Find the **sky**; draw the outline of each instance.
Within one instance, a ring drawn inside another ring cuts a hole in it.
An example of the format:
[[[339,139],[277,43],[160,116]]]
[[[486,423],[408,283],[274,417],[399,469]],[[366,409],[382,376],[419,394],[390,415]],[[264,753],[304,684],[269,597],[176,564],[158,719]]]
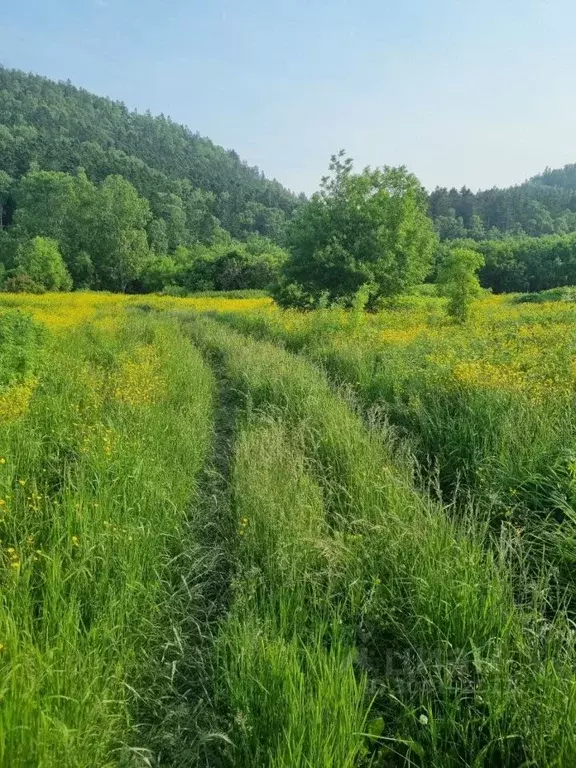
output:
[[[143,111],[162,113],[219,143],[297,192],[313,193],[327,169],[330,155],[344,147],[358,166],[405,165],[428,187],[466,185],[474,190],[518,183],[546,168],[576,162],[576,44],[576,2],[572,0],[198,0],[21,0],[15,3],[4,0],[0,15],[0,64],[65,80]]]

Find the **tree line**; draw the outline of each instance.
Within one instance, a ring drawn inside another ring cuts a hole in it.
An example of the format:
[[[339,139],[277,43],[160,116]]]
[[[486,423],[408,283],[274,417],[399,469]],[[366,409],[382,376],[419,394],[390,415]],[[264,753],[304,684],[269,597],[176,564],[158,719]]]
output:
[[[460,189],[436,188],[429,196],[429,211],[441,240],[455,240],[469,238],[477,241],[501,239],[508,236],[517,237],[535,237],[552,234],[561,235],[576,231],[576,166],[566,166],[563,170],[547,171],[518,186],[502,189],[495,188],[475,193],[465,186]]]
[[[403,168],[365,169],[357,174],[343,152],[334,157],[319,192],[309,199],[294,194],[241,161],[234,151],[227,151],[165,117],[131,112],[124,105],[71,86],[0,67],[0,286],[12,290],[94,289],[98,290],[190,292],[204,290],[271,289],[280,303],[304,308],[357,301],[360,291],[367,306],[376,307],[383,299],[447,274],[446,264],[453,264],[452,277],[468,265],[479,264],[482,285],[495,291],[539,291],[576,282],[576,165],[550,170],[517,187],[481,191],[437,189],[429,195],[415,176]]]
[[[415,176],[402,168],[367,169],[354,174],[351,160],[342,154],[331,159],[330,174],[322,182],[321,190],[297,210],[285,232],[286,249],[256,232],[238,241],[216,223],[210,229],[209,237],[191,243],[186,234],[185,215],[175,204],[168,219],[155,219],[148,201],[140,196],[130,182],[118,175],[107,176],[100,184],[91,182],[82,168],[75,175],[52,171],[31,170],[16,182],[0,170],[0,273],[0,283],[6,290],[27,291],[82,289],[143,292],[164,291],[182,293],[205,290],[272,289],[281,305],[312,308],[338,302],[351,305],[360,288],[365,292],[367,305],[375,308],[382,299],[406,291],[426,280],[436,280],[457,251],[472,251],[481,255],[480,284],[496,292],[532,292],[576,283],[576,233],[538,237],[510,237],[480,241],[465,239],[441,242],[428,215],[426,194]]]
[[[108,175],[100,184],[91,182],[82,168],[75,175],[52,171],[32,170],[15,183],[5,172],[0,171],[0,210],[6,220],[6,209],[10,206],[10,226],[0,227],[0,280],[6,290],[29,291],[84,289],[143,292],[170,290],[176,291],[221,290],[267,287],[276,280],[286,254],[280,246],[258,233],[249,234],[244,241],[238,241],[217,224],[211,226],[209,235],[192,243],[187,233],[185,212],[172,201],[166,200],[167,219],[154,218],[149,201],[140,196],[132,184],[120,175]]]

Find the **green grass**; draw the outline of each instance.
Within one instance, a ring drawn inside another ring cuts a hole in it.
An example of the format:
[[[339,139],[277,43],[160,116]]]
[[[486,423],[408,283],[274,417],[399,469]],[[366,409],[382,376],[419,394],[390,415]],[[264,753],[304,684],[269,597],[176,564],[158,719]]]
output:
[[[218,639],[218,683],[223,709],[229,710],[231,748],[230,763],[236,766],[268,765],[273,766],[353,766],[364,745],[363,732],[367,708],[364,675],[355,676],[353,638],[341,626],[340,610],[325,599],[330,586],[330,568],[321,547],[328,540],[321,489],[306,470],[304,458],[282,421],[270,421],[253,416],[241,429],[235,449],[232,486],[240,543],[237,570],[233,586],[233,600]]]
[[[146,692],[138,688],[152,660],[160,656],[167,636],[173,635],[173,627],[164,626],[165,579],[190,546],[183,538],[196,481],[209,442],[213,382],[208,370],[174,323],[134,317],[115,335],[85,327],[51,346],[39,389],[24,420],[4,428],[0,434],[0,494],[6,501],[1,522],[2,558],[0,625],[0,764],[4,766],[117,766],[138,742],[133,712],[136,703]],[[141,345],[154,345],[165,386],[152,381],[155,403],[146,406],[122,404],[113,393],[120,360]],[[9,566],[10,547],[20,567]]]
[[[448,502],[458,496],[465,505],[471,498],[489,512],[496,524],[507,521],[520,527],[541,526],[546,518],[574,502],[574,484],[571,466],[575,431],[573,397],[565,392],[537,401],[513,392],[458,386],[437,363],[430,363],[429,356],[442,356],[452,347],[460,349],[467,332],[443,327],[440,320],[432,311],[428,319],[431,328],[442,328],[443,340],[417,341],[410,345],[387,346],[374,341],[372,332],[364,333],[362,317],[356,329],[353,315],[343,318],[341,312],[320,312],[295,330],[284,328],[281,320],[271,313],[214,313],[218,320],[242,332],[283,344],[293,351],[301,352],[328,372],[334,383],[351,385],[367,411],[374,407],[382,408],[386,417],[410,444],[431,485],[437,485]],[[572,344],[569,325],[558,330],[567,336],[562,359],[554,362],[570,373]],[[476,335],[468,348],[461,351],[463,359],[475,358],[474,344],[486,343]],[[521,322],[514,320],[502,325],[512,339],[517,336]],[[410,315],[410,297],[406,297],[407,309],[389,313],[401,319],[404,310]],[[527,319],[523,328],[529,330],[531,320]],[[489,327],[484,336],[490,339]]]
[[[335,611],[342,639],[355,643],[357,685],[367,678],[366,713],[372,702],[370,722],[383,724],[377,738],[364,744],[375,764],[468,765],[570,765],[576,757],[576,745],[572,725],[576,711],[572,626],[561,613],[552,621],[543,618],[547,597],[545,583],[532,583],[527,574],[509,565],[516,542],[503,538],[498,548],[485,548],[485,529],[469,518],[462,522],[451,521],[445,511],[415,490],[408,461],[399,458],[379,433],[369,431],[343,400],[333,395],[325,378],[309,364],[272,345],[246,339],[212,322],[196,319],[190,327],[196,342],[219,355],[231,386],[245,397],[245,412],[275,419],[303,455],[290,463],[304,466],[311,479],[300,483],[304,499],[289,502],[298,530],[320,524],[320,533],[306,536],[326,561],[311,576],[304,544],[297,547],[304,561],[294,560],[296,584],[278,604],[275,590],[265,576],[267,564],[276,562],[269,545],[271,525],[282,527],[283,516],[273,502],[277,496],[266,465],[259,470],[259,455],[276,453],[270,431],[260,450],[250,444],[250,486],[242,485],[241,499],[259,499],[249,509],[268,508],[275,523],[257,524],[250,550],[256,568],[241,567],[240,591],[257,594],[244,621],[232,617],[232,641],[222,629],[226,649],[232,647],[219,671],[232,711],[256,733],[269,733],[273,715],[264,702],[279,652],[277,618],[270,629],[271,617],[297,616],[298,639],[309,648],[331,649],[330,633],[322,629],[323,643],[307,623],[333,626],[325,611]],[[289,728],[280,743],[265,741],[270,754],[263,764],[276,765],[295,738]],[[234,661],[244,648],[254,649],[254,625],[258,626],[257,654],[269,660],[264,666],[253,659]],[[287,678],[293,677],[295,648],[285,649]],[[281,488],[288,488],[283,460],[273,474]],[[329,765],[320,751],[297,765]],[[275,679],[273,690],[294,690],[292,683]],[[263,735],[248,743],[249,755],[262,743]],[[247,680],[264,689],[260,697],[255,697]],[[231,742],[245,744],[233,725]],[[254,569],[256,585],[244,585]],[[304,505],[306,524],[296,523]],[[258,701],[265,710],[251,711]],[[282,583],[291,584],[289,577],[282,575]]]
[[[571,768],[576,762],[576,653],[573,630],[545,550],[551,549],[569,574],[575,548],[568,524],[543,529],[537,544],[506,524],[495,537],[491,510],[460,502],[458,515],[428,491],[410,444],[365,397],[360,405],[333,384],[337,376],[301,356],[191,312],[115,311],[60,337],[38,333],[25,320],[25,354],[7,343],[0,397],[25,380],[38,382],[27,413],[4,424],[0,437],[0,539],[0,766],[31,766],[195,766],[301,768],[551,766]],[[459,426],[440,410],[439,415],[453,436]],[[318,325],[332,323],[332,315],[318,316]],[[370,387],[368,368],[361,380]],[[6,320],[6,339],[14,337]]]

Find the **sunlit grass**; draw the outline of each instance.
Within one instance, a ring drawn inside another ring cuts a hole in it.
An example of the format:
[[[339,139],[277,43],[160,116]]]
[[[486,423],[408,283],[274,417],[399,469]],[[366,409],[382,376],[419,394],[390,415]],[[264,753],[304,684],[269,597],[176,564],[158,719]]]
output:
[[[217,765],[338,768],[374,765],[458,766],[574,765],[576,681],[572,622],[576,581],[574,379],[576,308],[568,304],[516,304],[506,297],[488,297],[476,303],[470,323],[460,327],[447,321],[442,299],[403,298],[376,315],[342,311],[283,312],[265,298],[131,296],[80,293],[0,296],[0,664],[0,766]]]

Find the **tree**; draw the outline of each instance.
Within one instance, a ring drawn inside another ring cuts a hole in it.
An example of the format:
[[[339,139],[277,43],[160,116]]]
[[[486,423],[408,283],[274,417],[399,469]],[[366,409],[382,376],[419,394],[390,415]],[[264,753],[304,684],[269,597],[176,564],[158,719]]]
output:
[[[75,178],[69,174],[50,171],[31,171],[20,179],[15,191],[16,209],[14,224],[17,235],[22,238],[30,238],[38,236],[54,239],[67,249],[70,227],[75,215]]]
[[[168,251],[168,239],[166,223],[163,219],[154,219],[149,223],[147,231],[149,245],[152,252],[159,256],[165,256]]]
[[[451,240],[465,238],[467,234],[462,217],[456,217],[456,212],[452,207],[447,215],[438,216],[435,220],[435,227],[441,240]]]
[[[180,272],[181,271],[173,258],[165,255],[157,255],[153,254],[144,264],[140,277],[140,283],[144,292],[158,292],[167,286],[177,284]]]
[[[471,304],[474,298],[481,294],[481,289],[477,273],[484,263],[483,255],[471,249],[460,248],[448,249],[440,266],[438,273],[439,292],[449,299],[447,313],[458,322],[465,322],[469,315]]]
[[[290,256],[285,266],[283,285],[277,292],[278,299],[285,304],[296,303],[289,298],[298,294],[309,305],[317,305],[319,301],[342,301],[349,305],[360,288],[366,284],[369,304],[373,307],[379,298],[398,294],[424,279],[430,270],[437,239],[427,212],[426,194],[415,176],[403,168],[364,169],[361,173],[354,174],[352,161],[342,152],[331,158],[330,175],[322,180],[321,191],[299,210],[289,230]]]
[[[72,280],[59,250],[57,242],[48,238],[36,237],[18,246],[17,263],[15,275],[26,275],[36,285],[48,291],[57,291],[72,290]]]
[[[91,255],[102,286],[106,289],[118,291],[125,291],[130,282],[138,278],[149,256],[146,227],[151,217],[148,202],[139,196],[134,187],[120,176],[108,176],[98,190],[96,207],[92,233],[92,241],[88,250]]]
[[[222,148],[164,117],[130,112],[125,106],[75,88],[71,84],[55,83],[40,77],[0,68],[0,167],[16,180],[27,174],[33,162],[38,168],[69,173],[82,165],[92,183],[99,184],[109,175],[121,175],[134,186],[140,196],[149,201],[154,217],[166,221],[170,252],[180,245],[210,244],[211,232],[219,222],[237,236],[247,234],[243,222],[246,210],[253,211],[251,229],[271,237],[282,231],[282,220],[289,217],[298,205],[297,197],[277,182],[265,178],[259,170],[243,162],[236,153]],[[59,240],[65,259],[67,254],[64,242]]]
[[[4,229],[5,225],[5,214],[12,183],[11,177],[4,171],[0,170],[0,231]]]
[[[15,237],[21,240],[26,240],[38,236],[49,238],[57,241],[67,266],[76,280],[77,266],[91,249],[91,245],[94,241],[94,226],[96,207],[97,188],[89,180],[83,170],[79,169],[75,176],[51,171],[32,171],[22,178],[16,188],[15,195],[17,207],[13,229]],[[78,275],[79,281],[86,284],[86,269],[81,269]]]

